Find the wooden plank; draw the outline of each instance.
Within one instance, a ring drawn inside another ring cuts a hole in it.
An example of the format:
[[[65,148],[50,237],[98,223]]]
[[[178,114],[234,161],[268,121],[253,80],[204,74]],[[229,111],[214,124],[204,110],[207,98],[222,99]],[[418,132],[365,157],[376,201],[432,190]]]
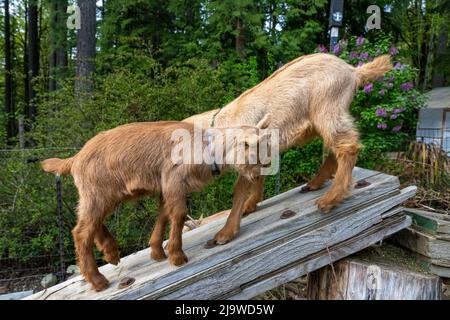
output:
[[[400,232],[393,237],[393,241],[394,241],[402,246],[436,261],[442,260],[450,263],[450,242],[448,241],[438,239],[434,236],[427,233],[422,232],[410,227]]]
[[[413,220],[414,227],[420,230],[430,233],[434,235],[438,234],[448,234],[450,239],[450,217],[446,217],[445,215],[431,212],[423,210],[409,208],[405,208],[405,213],[411,216]],[[444,220],[448,218],[449,220]]]
[[[300,190],[307,184],[303,184],[295,188],[260,202],[257,207],[260,209],[270,206],[274,204],[279,203],[289,198],[298,196]],[[355,167],[353,170],[352,175],[353,181],[357,181],[362,179],[366,179],[380,174],[379,172],[371,170]],[[312,195],[323,194],[323,190],[331,185],[331,181],[327,181],[322,189],[310,192],[304,195]]]
[[[24,298],[33,294],[33,290],[29,290],[27,291],[15,292],[11,293],[3,294],[0,295],[0,300],[19,300]]]
[[[273,246],[271,239],[275,239],[279,242],[285,242],[295,235],[296,230],[301,233],[316,228],[317,223],[324,223],[328,220],[332,220],[340,216],[341,214],[350,213],[344,205],[332,215],[328,215],[318,212],[315,205],[311,203],[310,207],[300,208],[296,206],[290,206],[289,208],[300,213],[296,216],[287,220],[280,220],[277,214],[272,214],[259,221],[263,222],[256,225],[249,224],[250,228],[243,227],[242,233],[243,237],[239,237],[229,244],[218,248],[219,252],[215,255],[201,256],[201,264],[197,265],[193,262],[186,271],[190,275],[195,274],[195,281],[204,274],[214,273],[210,268],[217,267],[217,261],[223,261],[226,266],[234,259],[240,259],[239,255],[247,256],[249,252],[255,253],[261,250],[266,251],[268,247]],[[152,288],[141,289],[140,291],[148,291],[156,288],[167,291],[172,284],[180,285],[186,275],[182,273],[168,274],[167,277],[162,277],[152,284]],[[378,192],[377,186],[383,185],[385,187],[393,185],[393,180],[385,176],[378,176],[373,178],[372,188],[364,191],[359,189],[358,193],[366,195],[355,202],[366,204],[371,195]],[[260,216],[250,215],[249,220]],[[287,208],[281,208],[280,213]],[[192,278],[187,281],[194,281]]]
[[[365,177],[371,184],[365,188],[352,190],[352,196],[329,214],[324,214],[318,211],[314,201],[327,190],[321,190],[305,194],[292,194],[280,202],[274,202],[243,219],[242,227],[238,237],[229,244],[208,250],[203,248],[205,241],[211,238],[223,225],[225,217],[183,234],[183,247],[190,260],[187,265],[180,268],[171,266],[166,262],[154,262],[149,259],[150,250],[146,249],[123,258],[118,267],[110,265],[103,266],[99,270],[112,282],[108,289],[99,293],[94,293],[81,277],[76,277],[32,296],[30,299],[131,299],[154,298],[173,298],[179,292],[181,296],[198,295],[192,298],[208,298],[220,296],[235,289],[226,286],[222,289],[217,285],[212,285],[218,292],[212,292],[198,288],[215,280],[218,274],[227,273],[227,285],[235,285],[241,281],[250,281],[262,275],[249,273],[252,269],[246,264],[251,262],[260,263],[262,272],[266,274],[278,269],[281,265],[272,265],[273,270],[264,269],[264,262],[258,259],[275,248],[287,250],[300,238],[306,244],[306,248],[299,248],[294,244],[294,250],[300,250],[299,254],[305,255],[314,253],[324,243],[329,246],[360,232],[379,222],[383,213],[399,204],[406,194],[414,194],[416,188],[412,187],[403,192],[398,191],[398,178],[360,169],[357,178]],[[118,281],[126,275],[136,279],[134,284],[124,289],[117,289]],[[284,220],[278,218],[285,209],[290,209],[297,213],[294,217]],[[290,251],[284,251],[289,259],[301,259],[300,255],[291,257]],[[341,228],[340,224],[345,225],[345,233],[330,232]],[[198,282],[197,290],[205,292],[188,292]],[[290,263],[280,259],[281,264]]]
[[[352,238],[330,247],[312,255],[294,262],[272,273],[266,275],[246,284],[241,285],[240,290],[227,297],[227,299],[250,299],[259,294],[293,280],[298,278],[308,273],[323,267],[372,245],[397,232],[407,227],[411,224],[411,218],[402,216],[400,217],[390,217],[380,223],[375,225]]]
[[[450,278],[450,268],[448,267],[441,266],[439,265],[431,264],[429,268],[430,272],[444,278]]]
[[[268,245],[236,258],[220,266],[209,270],[204,275],[200,273],[195,275],[194,281],[190,280],[176,282],[171,289],[168,285],[151,295],[146,296],[143,298],[186,299],[198,299],[215,298],[223,294],[227,289],[232,291],[236,283],[247,281],[275,270],[283,266],[333,244],[351,237],[374,224],[380,221],[379,213],[390,206],[392,203],[389,199],[357,212],[343,216],[338,220],[332,220],[307,232],[291,235],[277,240],[279,245]]]

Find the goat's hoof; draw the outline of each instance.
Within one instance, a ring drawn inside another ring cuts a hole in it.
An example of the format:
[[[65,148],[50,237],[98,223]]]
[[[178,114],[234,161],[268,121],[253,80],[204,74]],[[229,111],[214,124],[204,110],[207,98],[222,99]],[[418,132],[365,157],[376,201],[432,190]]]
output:
[[[91,279],[91,281],[90,281],[94,290],[98,292],[101,291],[105,290],[109,285],[109,281],[101,274],[100,274],[93,277]]]
[[[177,252],[170,254],[169,255],[169,261],[172,265],[179,266],[180,266],[188,262],[188,258],[187,257],[183,251],[179,251],[181,252]]]
[[[152,249],[151,254],[151,258],[156,261],[162,261],[166,259],[167,259],[167,257],[164,251],[165,250],[160,250],[160,251]]]
[[[223,245],[233,240],[234,236],[234,232],[231,232],[223,229],[217,233],[214,238],[215,243],[219,245]]]
[[[207,241],[204,246],[205,249],[210,249],[217,246],[216,241],[213,239],[211,239]]]
[[[299,193],[306,193],[318,190],[322,188],[323,187],[318,187],[312,186],[308,184],[304,186],[300,189]]]
[[[243,212],[243,217],[245,217],[252,213],[254,213],[257,209],[257,205],[255,204],[251,204],[253,205],[246,205]]]
[[[120,262],[120,258],[118,252],[117,253],[111,254],[112,255],[107,254],[104,256],[104,260],[109,263],[114,265],[118,265]]]
[[[340,201],[337,199],[330,200],[326,198],[321,198],[317,200],[316,203],[319,209],[320,210],[325,213],[329,213],[330,212],[332,208],[336,207],[341,201]]]

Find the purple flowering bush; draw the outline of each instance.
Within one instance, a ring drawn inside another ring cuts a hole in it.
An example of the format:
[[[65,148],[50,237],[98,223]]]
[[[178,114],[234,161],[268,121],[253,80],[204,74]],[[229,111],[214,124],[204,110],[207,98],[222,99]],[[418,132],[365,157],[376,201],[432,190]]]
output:
[[[423,106],[425,102],[424,95],[418,91],[414,84],[416,76],[416,70],[402,62],[400,50],[393,45],[391,39],[387,36],[381,36],[373,43],[363,37],[359,36],[344,40],[339,43],[339,50],[333,50],[333,53],[354,66],[358,66],[371,61],[376,57],[383,54],[390,54],[394,65],[394,69],[380,78],[366,84],[359,90],[351,106],[351,112],[356,120],[367,152],[373,153],[374,149],[382,152],[402,149],[414,134],[417,121],[417,110]]]

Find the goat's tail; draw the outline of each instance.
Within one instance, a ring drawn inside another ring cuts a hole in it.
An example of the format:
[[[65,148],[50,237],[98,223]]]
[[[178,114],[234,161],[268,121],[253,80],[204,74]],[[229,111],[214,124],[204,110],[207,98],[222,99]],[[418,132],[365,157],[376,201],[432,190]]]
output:
[[[63,159],[55,158],[51,158],[41,161],[41,165],[42,169],[46,172],[48,172],[61,175],[68,174],[70,173],[74,158],[75,157],[70,157],[72,158]]]
[[[363,85],[370,80],[374,80],[382,76],[393,68],[390,55],[383,55],[378,57],[377,57],[372,61],[365,64],[359,67],[356,67],[356,72],[358,79],[357,81],[358,87]]]

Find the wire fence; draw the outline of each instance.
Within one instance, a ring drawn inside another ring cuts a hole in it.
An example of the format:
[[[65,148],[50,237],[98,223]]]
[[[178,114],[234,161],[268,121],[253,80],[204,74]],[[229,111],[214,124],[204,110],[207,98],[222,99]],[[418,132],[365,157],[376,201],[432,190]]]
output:
[[[450,157],[450,128],[428,128],[418,127],[416,132],[417,140],[427,144],[432,144],[440,147]]]

